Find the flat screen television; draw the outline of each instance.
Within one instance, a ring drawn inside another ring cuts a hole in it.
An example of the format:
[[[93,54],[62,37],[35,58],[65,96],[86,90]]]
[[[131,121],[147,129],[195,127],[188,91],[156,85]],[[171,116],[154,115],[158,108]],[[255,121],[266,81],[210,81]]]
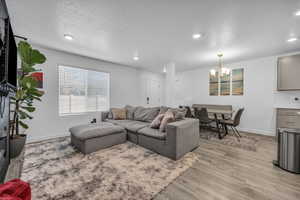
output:
[[[9,25],[9,36],[8,34],[9,42],[8,58],[7,63],[8,61],[7,71],[7,75],[6,80],[12,87],[16,87],[17,83],[17,48],[13,32],[11,28],[11,25]]]
[[[4,0],[0,0],[0,183],[4,181],[6,174],[10,161],[10,146],[9,125],[10,111],[9,106],[10,98],[15,95],[15,90],[17,82],[17,49],[16,44],[10,23],[6,5]]]
[[[0,13],[1,11],[0,18],[0,71],[0,83],[6,82],[7,83],[12,87],[16,87],[17,81],[16,77],[17,69],[17,48],[14,36],[9,19],[6,6],[4,0],[0,0]]]

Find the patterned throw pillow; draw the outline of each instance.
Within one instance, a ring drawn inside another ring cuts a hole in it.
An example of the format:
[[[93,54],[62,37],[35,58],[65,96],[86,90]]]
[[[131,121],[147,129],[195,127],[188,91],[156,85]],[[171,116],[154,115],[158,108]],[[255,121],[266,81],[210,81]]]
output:
[[[122,108],[112,108],[111,110],[113,117],[114,120],[125,120],[126,118],[126,109]]]
[[[155,119],[151,122],[150,127],[156,129],[158,129],[160,126],[162,120],[164,116],[164,114],[160,114],[158,115],[157,115]]]
[[[168,123],[175,121],[175,118],[173,113],[171,109],[169,109],[164,115],[163,119],[162,120],[159,128],[161,132],[165,132],[166,131],[166,127]]]

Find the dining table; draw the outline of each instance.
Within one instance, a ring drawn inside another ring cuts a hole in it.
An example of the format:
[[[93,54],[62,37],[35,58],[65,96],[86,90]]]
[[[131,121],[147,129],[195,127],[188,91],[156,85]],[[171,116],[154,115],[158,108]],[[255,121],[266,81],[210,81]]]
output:
[[[220,119],[217,117],[221,115],[222,119],[221,120],[226,120],[226,117],[224,116],[229,116],[231,117],[234,112],[234,110],[215,109],[211,109],[209,108],[208,107],[207,112],[214,115],[214,119],[216,123],[218,135],[219,137],[219,139],[223,139],[228,133],[228,130],[226,125],[224,125],[225,133],[222,137],[222,135],[221,128],[223,128],[219,126],[221,126]]]

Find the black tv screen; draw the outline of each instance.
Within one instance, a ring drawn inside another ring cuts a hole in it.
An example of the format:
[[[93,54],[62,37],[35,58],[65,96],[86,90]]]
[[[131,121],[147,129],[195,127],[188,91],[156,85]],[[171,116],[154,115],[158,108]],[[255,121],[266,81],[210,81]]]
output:
[[[0,19],[0,83],[4,83],[4,82],[9,84],[9,86],[16,87],[17,81],[17,48],[12,29],[10,24],[9,17],[6,11],[5,1],[1,0],[0,1],[0,12],[1,10]]]
[[[15,87],[17,83],[17,48],[13,33],[10,24],[9,26],[9,30],[10,28],[9,35],[9,45],[8,58],[7,75],[7,82],[11,85]]]

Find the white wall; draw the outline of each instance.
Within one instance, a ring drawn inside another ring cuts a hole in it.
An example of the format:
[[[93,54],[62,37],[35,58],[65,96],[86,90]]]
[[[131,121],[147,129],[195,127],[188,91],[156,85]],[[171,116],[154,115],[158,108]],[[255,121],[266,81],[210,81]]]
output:
[[[228,104],[233,105],[235,110],[239,107],[245,107],[245,109],[239,129],[250,132],[269,135],[275,135],[275,107],[289,107],[300,108],[300,104],[293,101],[294,96],[300,97],[300,92],[276,92],[276,66],[277,56],[269,57],[225,65],[226,67],[233,68],[244,68],[244,96],[209,96],[209,71],[211,67],[182,72],[177,74],[176,86],[177,90],[175,99],[177,99],[177,105],[190,105],[194,103],[205,104]]]
[[[28,137],[28,141],[34,141],[67,135],[69,128],[75,125],[89,123],[94,118],[100,119],[100,113],[91,113],[83,115],[59,116],[58,111],[58,65],[61,64],[69,66],[78,66],[91,69],[108,72],[110,73],[110,107],[121,107],[127,104],[134,105],[141,105],[141,88],[137,86],[144,84],[141,77],[148,76],[163,79],[163,75],[145,71],[131,67],[123,66],[81,56],[70,54],[64,52],[47,49],[39,47],[35,47],[47,56],[47,62],[38,67],[44,72],[44,88],[45,94],[42,98],[42,102],[36,102],[37,110],[34,114],[34,119],[29,122],[30,127],[27,131]]]
[[[137,89],[139,92],[139,104],[146,107],[147,106],[147,101],[146,99],[148,95],[147,92],[148,88],[147,84],[149,83],[149,80],[155,81],[160,84],[161,88],[161,89],[159,92],[161,96],[161,105],[165,105],[165,75],[151,72],[146,71],[142,70],[139,70],[138,79],[139,77],[139,86],[138,84]]]

